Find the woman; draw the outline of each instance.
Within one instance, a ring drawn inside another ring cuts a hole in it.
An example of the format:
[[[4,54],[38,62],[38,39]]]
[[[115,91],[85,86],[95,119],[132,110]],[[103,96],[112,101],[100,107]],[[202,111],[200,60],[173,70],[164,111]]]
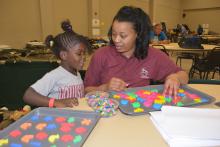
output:
[[[102,48],[98,49],[93,56],[86,74],[84,83],[86,92],[97,90],[102,90],[106,91],[111,90],[119,91],[123,90],[128,87],[146,86],[150,84],[150,80],[159,80],[165,82],[164,93],[175,96],[180,85],[181,84],[185,84],[188,82],[188,78],[187,73],[183,71],[172,62],[167,55],[160,51],[156,49],[149,47],[150,35],[149,35],[152,27],[149,17],[142,9],[129,6],[123,6],[118,12],[114,18],[112,25],[109,31],[110,45]]]

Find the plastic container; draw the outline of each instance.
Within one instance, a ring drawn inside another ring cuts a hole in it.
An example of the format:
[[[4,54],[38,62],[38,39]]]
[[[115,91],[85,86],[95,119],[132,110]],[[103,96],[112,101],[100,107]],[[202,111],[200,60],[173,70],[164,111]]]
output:
[[[87,101],[89,106],[93,108],[92,109],[96,112],[99,112],[102,117],[110,117],[116,115],[119,104],[116,100],[109,98],[109,94],[107,92],[101,91],[93,91],[95,92],[91,92],[87,94],[86,95],[85,97],[89,99]]]

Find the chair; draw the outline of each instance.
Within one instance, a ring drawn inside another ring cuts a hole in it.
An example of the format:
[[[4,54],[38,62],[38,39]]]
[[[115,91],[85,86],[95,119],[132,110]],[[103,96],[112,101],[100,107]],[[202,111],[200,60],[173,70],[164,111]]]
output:
[[[152,45],[152,47],[159,49],[164,52],[168,57],[169,55],[169,54],[164,45]]]
[[[211,53],[208,53],[206,57],[201,59],[199,58],[195,58],[195,60],[191,68],[189,73],[189,77],[192,78],[194,74],[194,73],[198,73],[200,75],[200,79],[208,79],[208,76],[210,72],[213,72],[212,78],[214,78],[214,74],[217,72],[219,72],[220,64],[220,47],[216,47],[209,52]]]
[[[180,39],[178,43],[178,44],[181,48],[190,49],[203,49],[203,46],[201,45],[202,43],[202,38],[199,36],[185,36],[181,38]],[[180,53],[177,55],[176,62],[177,65],[179,60],[180,62],[180,67],[182,67],[182,65],[181,60],[184,59],[191,59],[193,61],[195,57],[198,57],[202,54],[200,53],[185,52],[184,53]]]
[[[181,53],[177,54],[176,61],[176,65],[178,65],[178,60],[179,62],[180,67],[182,67],[182,59],[192,59],[190,60],[195,61],[193,60],[201,55],[200,53],[194,53],[190,52],[192,53]]]

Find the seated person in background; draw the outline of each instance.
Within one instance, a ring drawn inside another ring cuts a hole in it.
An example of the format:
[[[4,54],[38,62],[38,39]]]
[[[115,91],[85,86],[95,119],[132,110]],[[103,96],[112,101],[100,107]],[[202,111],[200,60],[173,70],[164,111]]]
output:
[[[159,24],[155,24],[153,28],[153,31],[150,32],[150,40],[152,44],[167,44],[171,42],[167,39],[167,38],[166,34],[162,31],[162,25],[158,23]]]
[[[167,33],[166,23],[165,22],[161,22],[162,29],[162,33],[163,31],[166,35]]]
[[[28,88],[23,96],[23,100],[27,103],[35,106],[64,107],[72,107],[78,105],[78,98],[84,97],[84,88],[83,81],[80,74],[78,70],[82,69],[84,61],[84,57],[85,51],[89,46],[86,38],[82,36],[75,33],[69,29],[64,29],[65,32],[58,35],[54,37],[51,35],[47,36],[45,43],[50,48],[51,48],[54,53],[61,61],[60,66],[46,74],[40,79],[35,83]],[[65,28],[66,27],[70,28],[69,24],[65,24]]]
[[[182,26],[186,29],[184,30],[186,35],[191,34],[191,31],[188,25],[186,24],[182,24]]]
[[[145,86],[149,85],[151,80],[156,81],[164,81],[164,94],[172,95],[176,96],[180,85],[183,84],[187,84],[188,80],[188,74],[179,67],[165,54],[161,51],[153,48],[149,46],[150,37],[149,35],[152,27],[151,22],[149,17],[142,9],[134,7],[128,6],[123,6],[118,12],[114,18],[108,34],[110,42],[109,45],[98,49],[93,55],[84,80],[85,88],[85,92],[96,91],[107,91],[111,90],[120,91],[125,89],[128,87],[138,87]]]
[[[197,29],[197,33],[198,35],[202,35],[203,33],[203,27],[199,24]]]

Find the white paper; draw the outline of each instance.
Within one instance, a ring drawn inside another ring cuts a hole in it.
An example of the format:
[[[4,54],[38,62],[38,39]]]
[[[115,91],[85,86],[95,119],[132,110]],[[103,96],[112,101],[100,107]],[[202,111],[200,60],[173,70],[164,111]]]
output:
[[[191,146],[189,145],[196,146],[215,146],[219,145],[220,147],[220,109],[211,109],[191,108],[183,107],[167,106],[163,106],[160,112],[151,112],[151,119],[154,124],[164,138],[168,143],[171,146]]]

